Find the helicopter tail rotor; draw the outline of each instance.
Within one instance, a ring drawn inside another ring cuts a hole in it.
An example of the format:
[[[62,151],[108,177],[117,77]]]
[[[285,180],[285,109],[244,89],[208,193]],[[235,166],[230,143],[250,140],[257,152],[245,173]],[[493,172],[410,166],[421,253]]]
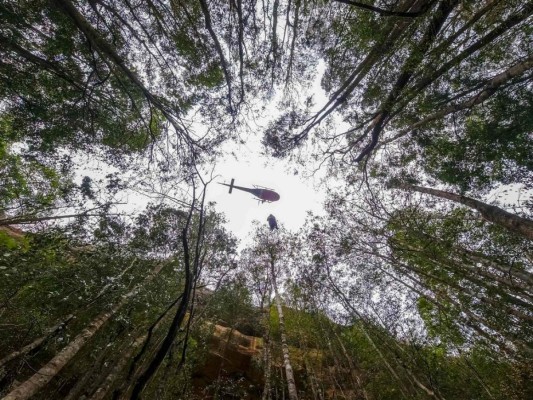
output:
[[[236,179],[232,178],[231,181],[230,185],[229,186],[229,192],[231,195],[233,187],[234,183],[234,180]]]

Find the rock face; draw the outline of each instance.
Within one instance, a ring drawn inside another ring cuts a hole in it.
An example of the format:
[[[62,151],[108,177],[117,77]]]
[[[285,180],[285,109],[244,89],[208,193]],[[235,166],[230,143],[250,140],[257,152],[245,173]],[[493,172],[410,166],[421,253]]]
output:
[[[193,373],[193,390],[194,400],[228,399],[239,400],[261,400],[264,386],[263,355],[263,338],[244,334],[235,329],[218,324],[212,326],[212,334],[209,339],[207,356],[204,363]],[[356,400],[365,399],[366,395],[359,390],[354,391],[357,371],[331,365],[322,352],[316,349],[301,349],[290,345],[291,360],[294,370],[296,383],[300,400],[319,399]],[[271,392],[273,400],[286,399],[283,362],[280,351],[272,351],[272,369],[273,379],[272,384],[278,387]]]
[[[263,373],[259,364],[262,356],[262,339],[257,337],[245,335],[234,329],[215,324],[213,333],[209,342],[209,353],[203,366],[193,374],[194,393],[199,398],[212,400],[215,396],[219,399],[238,399],[249,400],[261,398],[263,383]]]

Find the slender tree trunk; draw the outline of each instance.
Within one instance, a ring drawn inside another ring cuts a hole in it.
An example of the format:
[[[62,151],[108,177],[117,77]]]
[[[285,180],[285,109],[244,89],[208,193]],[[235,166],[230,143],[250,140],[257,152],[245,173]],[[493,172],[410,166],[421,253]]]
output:
[[[429,1],[420,11],[414,12],[404,12],[384,9],[363,3],[357,1],[351,0],[332,0],[336,2],[342,3],[376,13],[382,16],[402,17],[407,18],[414,18],[423,15],[429,8],[434,1]]]
[[[99,214],[92,214],[83,212],[76,214],[61,215],[53,216],[40,216],[42,217],[34,216],[21,216],[9,218],[1,219],[0,222],[0,226],[16,225],[27,224],[33,224],[39,222],[53,220],[72,218],[85,217],[99,216]]]
[[[276,67],[278,63],[278,51],[277,32],[278,16],[279,0],[274,0],[273,6],[272,17],[271,45],[270,53],[272,54],[272,64],[271,79],[271,83],[272,87],[274,86]]]
[[[390,51],[403,35],[407,28],[412,22],[412,18],[399,19],[387,19],[378,38],[376,43],[366,56],[365,59],[358,64],[348,78],[342,83],[341,87],[334,92],[326,104],[320,109],[301,133],[300,132],[296,138],[297,143],[307,136],[309,131],[320,123],[330,114],[347,100],[355,89],[376,63],[380,60],[383,55]],[[415,12],[419,11],[427,2],[420,0],[409,0],[398,3],[398,11],[407,11],[411,10]]]
[[[416,293],[422,298],[427,300],[439,308],[440,312],[446,313],[446,308],[441,303],[439,299],[440,297],[444,297],[445,301],[449,302],[459,309],[465,314],[464,323],[469,327],[488,340],[492,343],[497,345],[500,349],[504,348],[509,349],[508,345],[500,342],[496,341],[495,337],[488,334],[478,326],[486,326],[492,330],[497,331],[485,321],[471,313],[468,309],[466,309],[458,302],[449,296],[446,291],[440,290],[436,291],[430,288],[426,288],[426,285],[406,272],[401,270],[400,271],[401,275],[411,280],[420,287],[424,287],[430,293],[425,293],[417,289],[408,283],[398,278],[381,268],[379,269],[399,283]],[[511,343],[512,339],[506,337]]]
[[[279,320],[279,326],[281,337],[281,341],[283,357],[288,390],[289,398],[291,400],[298,400],[297,390],[292,367],[290,360],[289,348],[287,344],[287,339],[285,331],[285,327],[284,316],[281,301],[278,290],[274,267],[274,260],[271,256],[271,278],[273,289],[274,289],[275,299]]]
[[[396,114],[405,108],[409,103],[429,86],[448,71],[457,66],[464,60],[470,57],[483,48],[494,41],[514,27],[530,17],[533,7],[533,3],[527,1],[524,6],[518,14],[511,15],[499,25],[487,33],[478,40],[466,48],[457,55],[448,61],[433,68],[428,68],[425,74],[412,85],[410,92],[396,109]],[[495,6],[499,2],[496,2],[489,7]]]
[[[505,71],[493,77],[479,93],[472,97],[458,104],[451,105],[435,113],[412,125],[409,129],[411,130],[451,113],[472,107],[483,102],[495,93],[498,88],[517,76],[521,75],[533,67],[533,57],[529,57],[529,58],[514,65]]]
[[[522,270],[515,268],[511,265],[507,264],[502,265],[498,262],[494,260],[482,253],[469,250],[465,249],[461,247],[455,246],[454,250],[471,261],[472,262],[484,264],[512,278],[519,279],[526,283],[526,287],[529,291],[533,286],[533,274],[526,270]]]
[[[346,296],[338,287],[333,281],[332,277],[328,274],[328,278],[331,286],[333,290],[344,304],[345,308],[353,313],[357,318],[361,320],[361,328],[364,335],[367,339],[393,377],[395,378],[399,385],[398,387],[402,394],[405,398],[409,398],[413,396],[409,396],[410,392],[396,371],[388,361],[367,330],[365,326],[365,320],[359,312],[354,307]]]
[[[51,360],[27,380],[4,397],[3,400],[24,400],[29,398],[52,380],[62,369],[110,318],[115,314],[133,297],[139,292],[141,288],[155,278],[163,268],[166,265],[162,263],[157,266],[148,276],[131,291],[123,295],[119,301],[109,310],[101,313],[77,336]]]
[[[370,398],[364,387],[362,380],[353,361],[342,341],[335,331],[334,334],[339,344],[343,354],[348,363],[352,377],[352,378],[357,384],[362,393],[365,400],[370,400]]]
[[[173,320],[166,335],[156,353],[153,359],[145,370],[141,374],[138,378],[134,386],[131,396],[132,400],[138,399],[144,389],[163,361],[170,348],[185,317],[189,302],[192,290],[193,279],[188,258],[189,257],[187,243],[185,250],[186,254],[186,281],[183,296],[177,310]],[[184,231],[185,241],[186,243],[186,231]]]
[[[242,4],[242,0],[237,0],[237,4],[238,26],[238,38],[239,60],[239,67],[240,89],[240,98],[237,107],[244,101],[245,95],[244,72],[244,54],[245,50],[244,37],[244,25]]]
[[[109,355],[107,349],[103,348],[98,356],[94,361],[91,367],[83,370],[83,373],[75,384],[70,390],[66,397],[62,400],[79,400],[86,397],[87,394],[90,393],[90,386],[98,383],[94,381],[99,379],[93,374],[97,371],[101,371],[104,367],[103,363],[105,358]]]
[[[297,392],[292,366],[290,362],[290,356],[285,329],[284,317],[280,297],[276,292],[275,298],[279,319],[279,324],[281,336],[281,340],[284,363],[287,382],[288,391],[290,400],[298,400]],[[277,293],[277,288],[275,290]]]
[[[422,292],[400,279],[382,269],[381,270],[385,273],[420,296],[433,304],[442,312],[447,313],[446,308],[441,303],[439,298],[442,297],[459,309],[464,313],[466,317],[463,317],[465,325],[477,332],[481,336],[486,338],[490,342],[498,346],[500,349],[505,348],[505,353],[509,349],[506,344],[498,341],[491,335],[481,329],[480,326],[485,326],[495,331],[495,329],[487,325],[487,322],[472,314],[469,310],[464,308],[461,304],[449,296],[446,291],[436,291],[429,289],[432,294]],[[415,282],[418,286],[425,287],[425,285],[405,272],[401,272],[402,275]],[[508,337],[507,339],[512,342]]]
[[[459,0],[442,0],[434,14],[421,39],[404,63],[400,74],[384,101],[382,102],[376,115],[368,129],[372,132],[370,141],[360,152],[354,161],[359,162],[365,159],[374,149],[377,146],[379,137],[390,119],[393,106],[409,83],[414,75],[417,68],[423,59],[423,55],[428,51],[436,39],[439,32],[445,23],[453,9],[459,4]]]
[[[191,256],[188,239],[188,235],[196,200],[196,189],[193,185],[193,202],[191,206],[186,224],[182,231],[181,238],[183,249],[183,257],[185,272],[185,284],[182,296],[176,312],[167,332],[150,363],[137,379],[132,391],[130,399],[135,400],[139,398],[142,392],[161,364],[173,344],[179,329],[186,316],[191,297],[194,299],[194,292],[201,268],[200,264],[201,260],[201,245],[203,238],[205,225],[204,212],[204,204],[206,192],[206,184],[204,187],[200,208],[198,227],[193,261],[191,263]],[[186,336],[181,358],[177,368],[180,369],[185,361],[186,347],[187,336]]]
[[[271,400],[271,368],[272,364],[271,355],[270,325],[270,305],[269,307],[269,311],[266,315],[265,332],[263,339],[264,347],[263,359],[264,365],[264,376],[265,382],[263,387],[262,400]]]
[[[425,254],[426,258],[431,261],[437,266],[446,270],[461,278],[490,291],[496,291],[506,302],[529,309],[532,303],[526,300],[531,299],[531,295],[514,286],[509,285],[509,283],[497,276],[474,266],[448,260],[441,260],[430,254]],[[457,293],[468,293],[479,300],[488,304],[502,306],[498,302],[471,289],[471,285],[465,286],[458,285],[454,280],[445,280],[418,268],[413,267],[408,264],[401,264],[401,266],[415,273],[440,282],[457,290]],[[526,321],[531,321],[533,317],[516,310],[506,307],[509,314],[512,314]],[[423,253],[424,249],[412,246],[404,242],[402,246],[412,252]],[[487,279],[484,280],[479,278],[480,275]],[[497,284],[502,282],[502,285]]]
[[[319,398],[319,394],[317,391],[317,387],[315,375],[311,366],[310,362],[307,360],[305,354],[303,359],[309,386],[313,395],[313,399],[315,399],[315,400]]]
[[[38,348],[51,337],[56,334],[59,330],[63,329],[68,322],[75,316],[72,315],[68,315],[67,318],[47,331],[46,335],[42,336],[31,343],[25,346],[19,350],[13,352],[0,360],[0,368],[9,362]]]
[[[199,0],[202,12],[204,16],[205,26],[209,33],[213,42],[216,51],[220,59],[220,62],[226,82],[228,89],[228,101],[230,110],[232,113],[235,111],[233,107],[232,100],[232,83],[227,61],[219,41],[213,28],[211,17],[209,10],[208,3],[204,0]]]
[[[102,385],[100,386],[90,398],[90,400],[100,400],[104,398],[111,388],[116,379],[121,372],[125,367],[130,360],[133,353],[140,345],[144,342],[148,335],[144,334],[136,339],[127,349],[125,352],[123,352],[120,358],[106,378]]]
[[[480,91],[473,96],[458,103],[452,104],[414,123],[391,138],[381,142],[379,147],[392,142],[408,134],[414,130],[431,122],[444,117],[448,115],[462,110],[471,108],[482,103],[498,91],[499,88],[514,78],[523,74],[533,67],[533,56],[514,65],[505,71],[491,78]]]
[[[291,46],[290,48],[289,59],[287,67],[287,71],[285,81],[285,86],[288,87],[292,72],[293,59],[294,59],[295,46],[298,33],[299,25],[300,0],[296,0],[295,4],[294,19],[292,33]]]
[[[428,194],[462,204],[478,211],[484,219],[488,221],[503,227],[514,233],[518,234],[530,240],[533,240],[533,221],[529,219],[515,215],[495,206],[461,195],[449,192],[404,183],[394,186],[403,190],[412,191]]]
[[[445,301],[449,302],[462,311],[466,317],[464,323],[491,343],[496,345],[506,353],[514,351],[508,344],[512,343],[530,354],[532,350],[526,343],[507,333],[501,331],[501,329],[494,325],[494,321],[474,315],[468,308],[463,306],[459,301],[452,298],[446,291],[429,288],[435,298],[420,292],[404,282],[396,278],[397,281],[413,290],[441,309],[446,309],[441,304],[439,298],[444,298]],[[452,281],[445,281],[438,277],[419,270],[408,265],[392,261],[396,266],[402,275],[412,280],[420,286],[426,287],[426,285],[411,276],[405,270],[412,272],[416,275],[421,275],[433,281],[438,282],[454,289],[458,293],[467,294],[485,304],[496,309],[501,309],[507,314],[512,315],[521,320],[527,323],[532,320],[531,316],[509,307],[502,306],[501,302],[490,297],[480,295],[477,290],[472,290],[471,285],[460,286]],[[491,331],[496,332],[504,338],[506,342],[495,339],[497,337],[480,328],[485,327]],[[479,281],[470,280],[475,284],[488,290],[492,290]],[[516,304],[530,309],[529,303],[523,304]],[[449,269],[447,266],[441,266],[444,268]]]
[[[175,105],[170,106],[167,102],[153,93],[146,87],[137,73],[126,65],[126,61],[121,57],[112,44],[108,42],[92,24],[84,17],[71,0],[54,0],[59,7],[72,21],[85,36],[92,46],[102,57],[116,75],[117,71],[112,66],[121,71],[130,81],[134,85],[142,92],[149,104],[159,110],[167,120],[172,125],[183,140],[190,146],[195,145],[194,141],[189,135],[180,118],[179,113]]]
[[[141,360],[147,349],[151,339],[154,331],[158,328],[164,319],[170,311],[178,302],[182,298],[183,294],[181,294],[171,303],[167,307],[152,324],[148,329],[146,335],[143,336],[143,341],[141,350],[132,358],[130,367],[128,372],[122,381],[121,386],[114,390],[112,397],[114,400],[120,398],[123,392],[127,392],[131,384],[133,377],[138,377],[134,374],[136,367],[137,363]]]

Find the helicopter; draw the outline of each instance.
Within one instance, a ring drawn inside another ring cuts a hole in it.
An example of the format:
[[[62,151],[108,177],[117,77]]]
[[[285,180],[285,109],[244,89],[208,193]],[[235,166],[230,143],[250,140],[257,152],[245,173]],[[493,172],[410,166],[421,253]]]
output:
[[[280,195],[273,190],[268,188],[263,187],[254,185],[254,188],[248,188],[244,187],[236,186],[234,184],[235,179],[231,179],[231,184],[219,183],[220,184],[229,187],[229,193],[232,193],[233,188],[253,194],[259,202],[264,203],[265,201],[270,203],[271,202],[277,201],[280,199]]]

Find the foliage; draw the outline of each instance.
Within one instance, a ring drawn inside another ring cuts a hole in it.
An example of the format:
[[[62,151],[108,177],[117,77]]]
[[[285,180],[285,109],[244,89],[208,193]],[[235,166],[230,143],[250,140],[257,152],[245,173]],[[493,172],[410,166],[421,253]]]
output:
[[[532,311],[531,201],[509,197],[515,209],[493,202],[492,191],[513,188],[529,196],[533,182],[531,60],[531,1],[273,1],[149,1],[9,0],[0,6],[0,358],[0,394],[26,387],[30,377],[63,350],[73,349],[64,368],[46,376],[50,384],[37,390],[36,398],[89,398],[103,392],[107,398],[138,398],[132,389],[142,386],[144,398],[172,399],[294,397],[332,399],[524,399],[533,397],[531,359],[533,348]],[[298,233],[255,224],[241,251],[214,204],[204,205],[208,174],[235,143],[263,146],[264,153],[312,175],[320,173],[327,196],[323,216],[312,215]],[[152,201],[141,212],[124,203],[141,193]],[[423,182],[432,187],[452,186],[444,197],[414,185]],[[508,223],[486,217],[483,208],[499,213]]]
[[[530,188],[530,178],[533,168],[531,141],[529,136],[533,128],[533,120],[529,111],[533,106],[533,98],[530,92],[519,89],[511,95],[504,93],[498,95],[481,109],[475,110],[465,117],[463,133],[455,131],[454,136],[440,135],[436,131],[420,132],[417,136],[417,141],[423,149],[425,170],[432,176],[445,183],[460,187],[461,192],[475,191],[486,191],[498,184],[523,183]]]

